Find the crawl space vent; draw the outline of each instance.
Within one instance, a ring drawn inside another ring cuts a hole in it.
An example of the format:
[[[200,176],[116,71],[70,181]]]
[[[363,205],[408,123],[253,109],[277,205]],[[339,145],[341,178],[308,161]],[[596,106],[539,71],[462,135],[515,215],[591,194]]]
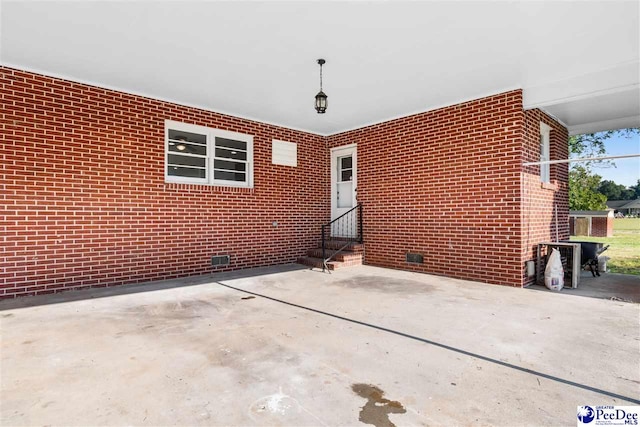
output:
[[[423,259],[423,255],[414,253],[407,253],[406,256],[406,261],[409,263],[420,263],[420,264],[424,263]]]
[[[219,255],[217,256],[213,256],[211,259],[211,265],[215,267],[220,266],[224,266],[229,265],[230,261],[230,256],[228,255]]]

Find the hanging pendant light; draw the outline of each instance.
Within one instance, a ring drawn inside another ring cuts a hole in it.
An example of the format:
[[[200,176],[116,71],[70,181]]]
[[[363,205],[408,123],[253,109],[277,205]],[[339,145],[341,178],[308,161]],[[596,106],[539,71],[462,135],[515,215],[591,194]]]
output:
[[[318,59],[317,62],[320,66],[320,90],[315,97],[315,108],[318,114],[322,114],[326,112],[327,104],[327,96],[322,90],[322,66],[327,62],[323,59]]]

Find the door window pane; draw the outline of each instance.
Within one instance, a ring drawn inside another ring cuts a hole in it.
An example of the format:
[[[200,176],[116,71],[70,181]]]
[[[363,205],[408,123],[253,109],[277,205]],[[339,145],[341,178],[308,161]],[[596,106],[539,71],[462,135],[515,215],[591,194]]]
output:
[[[353,197],[352,193],[353,183],[349,181],[337,183],[337,208],[349,208],[353,207]]]
[[[342,157],[340,158],[341,168],[344,169],[351,169],[352,167],[352,157],[350,156],[346,157]]]
[[[345,182],[352,181],[353,170],[352,167],[352,156],[342,157],[338,158],[338,182]]]

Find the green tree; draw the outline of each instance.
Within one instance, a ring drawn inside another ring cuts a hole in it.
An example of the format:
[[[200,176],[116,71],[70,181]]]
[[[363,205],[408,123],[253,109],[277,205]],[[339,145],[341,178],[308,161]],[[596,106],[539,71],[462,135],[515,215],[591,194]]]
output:
[[[631,200],[640,199],[640,179],[638,179],[636,185],[628,188],[629,196],[624,200]]]
[[[569,174],[569,202],[571,210],[598,210],[605,209],[607,196],[600,192],[601,176],[594,174],[592,170],[595,167],[615,167],[615,163],[609,160],[594,160],[590,161],[571,163]],[[571,136],[569,140],[569,150],[571,158],[584,158],[601,157],[606,155],[605,141],[614,136],[630,138],[640,134],[640,128],[629,128],[595,133]]]
[[[573,166],[569,172],[569,204],[571,210],[602,210],[606,209],[606,196],[598,192],[598,188],[600,184],[601,176],[593,174],[586,167],[577,165],[579,166]]]
[[[605,141],[613,137],[618,137],[631,138],[640,134],[640,128],[626,128],[595,133],[569,136],[569,149],[570,157],[575,158],[584,158],[601,157],[606,155]],[[595,167],[603,167],[616,166],[611,160],[596,161],[580,162],[588,168]]]
[[[598,192],[606,196],[607,200],[627,200],[623,197],[627,195],[627,189],[624,185],[618,184],[612,181],[608,180],[603,180],[598,187]]]
[[[636,191],[634,191],[633,187],[629,187],[622,191],[621,194],[620,200],[633,200],[637,198],[640,198],[640,193],[640,192]],[[639,194],[639,195],[635,195],[638,194]]]

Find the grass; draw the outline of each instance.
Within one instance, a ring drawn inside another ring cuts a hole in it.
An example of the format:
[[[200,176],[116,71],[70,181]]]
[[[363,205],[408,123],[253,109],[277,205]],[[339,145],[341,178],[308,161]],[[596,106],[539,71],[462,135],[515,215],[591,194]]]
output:
[[[614,221],[614,237],[600,237],[572,236],[570,240],[576,240],[600,242],[610,245],[608,250],[602,255],[611,258],[607,263],[607,269],[614,273],[640,275],[640,218],[616,218]]]

